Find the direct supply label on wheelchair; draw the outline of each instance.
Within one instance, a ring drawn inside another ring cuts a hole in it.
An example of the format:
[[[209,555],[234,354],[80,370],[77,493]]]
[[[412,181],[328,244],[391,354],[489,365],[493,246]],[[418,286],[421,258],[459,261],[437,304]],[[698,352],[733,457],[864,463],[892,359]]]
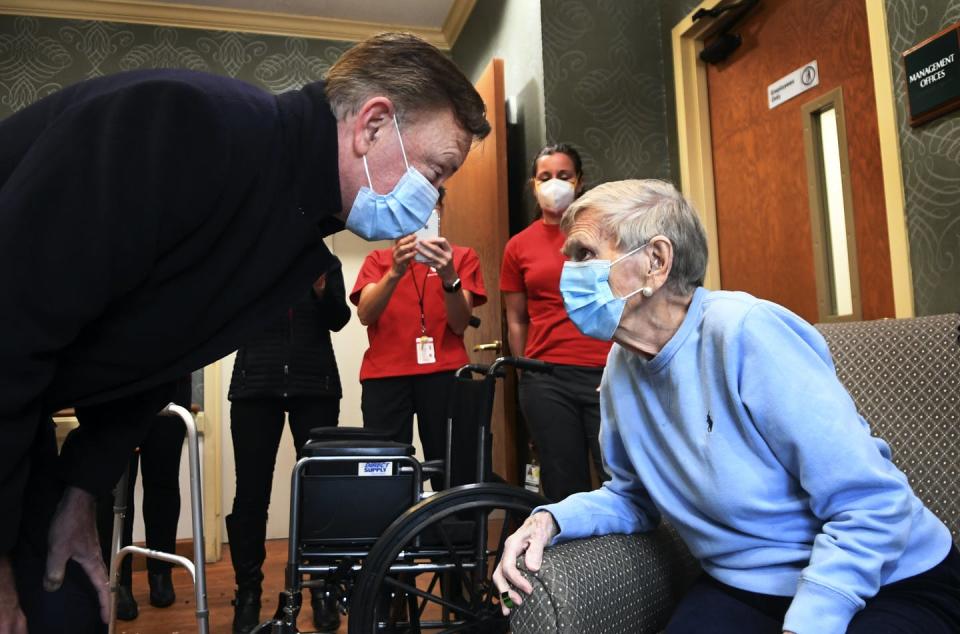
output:
[[[393,463],[389,461],[384,462],[358,462],[358,476],[389,476],[393,475]]]

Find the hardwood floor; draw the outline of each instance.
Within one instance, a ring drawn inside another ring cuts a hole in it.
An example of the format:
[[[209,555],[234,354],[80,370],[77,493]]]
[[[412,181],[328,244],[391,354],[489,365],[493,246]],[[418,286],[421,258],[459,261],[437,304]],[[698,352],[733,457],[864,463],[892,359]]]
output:
[[[173,573],[173,581],[177,596],[177,602],[169,608],[159,609],[149,605],[149,592],[145,571],[133,573],[133,594],[139,605],[140,615],[135,621],[118,621],[116,630],[117,634],[188,634],[196,632],[195,607],[193,585],[187,572],[176,566]],[[210,614],[210,634],[231,634],[233,608],[230,602],[234,595],[234,580],[229,551],[229,546],[225,546],[222,559],[218,562],[207,565],[207,595]],[[266,547],[267,557],[263,570],[265,574],[261,616],[264,620],[272,616],[276,608],[278,595],[283,586],[283,577],[287,556],[287,540],[269,540]],[[299,629],[304,632],[313,631],[312,614],[309,605],[309,593],[304,594],[304,607],[298,622]],[[342,617],[342,622],[337,634],[347,634],[346,617]]]

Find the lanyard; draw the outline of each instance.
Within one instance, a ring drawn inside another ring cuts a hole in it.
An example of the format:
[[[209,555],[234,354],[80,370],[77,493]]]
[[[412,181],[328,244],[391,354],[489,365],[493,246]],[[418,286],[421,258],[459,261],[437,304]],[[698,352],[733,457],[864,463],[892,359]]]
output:
[[[427,266],[423,266],[426,270],[424,275],[422,288],[418,286],[413,264],[411,264],[409,268],[413,282],[414,287],[418,298],[418,303],[420,311],[420,315],[421,335],[426,336],[426,330],[424,302],[425,297],[427,278],[430,272],[430,268]]]

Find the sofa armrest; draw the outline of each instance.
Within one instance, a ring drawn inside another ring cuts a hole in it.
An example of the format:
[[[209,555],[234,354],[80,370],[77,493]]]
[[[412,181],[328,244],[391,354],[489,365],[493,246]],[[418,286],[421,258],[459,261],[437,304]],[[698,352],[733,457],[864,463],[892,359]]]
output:
[[[651,533],[628,535],[610,535],[568,542],[546,550],[541,570],[534,574],[524,571],[522,557],[518,565],[535,589],[514,611],[510,622],[513,634],[539,634],[554,632],[565,634],[616,633],[642,634],[659,632],[664,628],[678,602],[700,569],[672,527],[664,525]]]

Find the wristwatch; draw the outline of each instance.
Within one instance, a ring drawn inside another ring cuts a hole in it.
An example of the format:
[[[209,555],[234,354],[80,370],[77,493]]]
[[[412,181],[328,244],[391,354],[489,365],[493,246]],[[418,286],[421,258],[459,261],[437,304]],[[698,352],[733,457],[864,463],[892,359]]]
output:
[[[459,291],[462,286],[461,281],[459,277],[455,280],[449,285],[442,283],[443,290],[448,293],[455,293]]]

